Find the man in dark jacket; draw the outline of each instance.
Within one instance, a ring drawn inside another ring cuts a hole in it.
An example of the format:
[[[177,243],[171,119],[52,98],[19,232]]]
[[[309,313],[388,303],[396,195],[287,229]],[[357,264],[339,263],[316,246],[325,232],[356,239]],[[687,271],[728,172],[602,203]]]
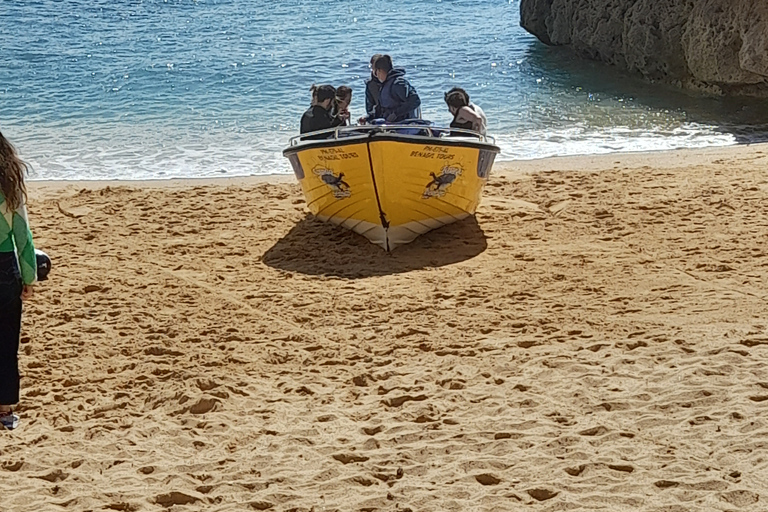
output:
[[[421,103],[419,96],[415,89],[404,76],[406,71],[401,68],[393,68],[390,55],[383,55],[374,63],[374,73],[382,84],[380,95],[381,116],[388,122],[397,122],[418,117],[418,109]]]
[[[375,62],[384,55],[376,54],[371,59],[370,63],[371,71],[371,77],[365,81],[366,89],[365,97],[366,105],[366,116],[361,117],[358,121],[361,124],[369,123],[377,118],[381,118],[380,95],[382,84],[375,74]]]
[[[330,85],[313,86],[311,87],[312,95],[312,103],[310,107],[302,116],[300,126],[300,133],[304,134],[340,126],[344,121],[340,118],[332,115],[330,111],[336,92],[334,87]],[[313,136],[302,137],[305,140],[314,140],[325,139],[331,137],[333,133],[326,133]]]

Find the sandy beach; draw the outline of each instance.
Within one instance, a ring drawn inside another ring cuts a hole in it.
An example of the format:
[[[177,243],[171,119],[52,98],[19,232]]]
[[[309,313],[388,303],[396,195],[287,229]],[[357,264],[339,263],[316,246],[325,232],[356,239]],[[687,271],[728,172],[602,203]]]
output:
[[[312,220],[292,176],[221,181],[30,183],[30,215],[37,246],[52,255],[51,280],[39,284],[25,311],[21,351],[22,393],[20,429],[0,433],[0,511],[399,511],[755,511],[768,509],[768,145],[556,159],[496,164],[477,217],[433,232],[388,255],[358,235]]]

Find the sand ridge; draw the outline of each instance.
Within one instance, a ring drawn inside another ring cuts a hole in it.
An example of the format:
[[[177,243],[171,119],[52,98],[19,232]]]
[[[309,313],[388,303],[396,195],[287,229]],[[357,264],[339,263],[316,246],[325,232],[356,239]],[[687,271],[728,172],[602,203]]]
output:
[[[704,151],[687,167],[666,154],[497,165],[477,218],[446,227],[388,255],[358,236],[311,219],[296,184],[252,182],[172,186],[32,186],[31,213],[37,244],[52,255],[55,270],[27,306],[22,347],[22,428],[0,435],[0,511],[78,510],[482,511],[636,510],[640,511],[759,510],[768,498],[768,382],[767,275],[768,180],[762,146],[733,149],[716,158]]]

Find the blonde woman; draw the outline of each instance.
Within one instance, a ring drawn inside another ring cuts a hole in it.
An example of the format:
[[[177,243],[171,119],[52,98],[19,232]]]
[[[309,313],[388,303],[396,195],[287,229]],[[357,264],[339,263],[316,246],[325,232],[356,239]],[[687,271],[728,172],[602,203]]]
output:
[[[31,233],[28,223],[26,209],[26,190],[24,182],[24,174],[27,170],[27,166],[18,156],[14,148],[0,132],[0,424],[7,429],[14,429],[18,424],[19,418],[11,408],[19,401],[20,381],[18,365],[18,352],[20,337],[22,309],[22,300],[26,300],[31,294],[31,284],[37,280],[37,262]]]

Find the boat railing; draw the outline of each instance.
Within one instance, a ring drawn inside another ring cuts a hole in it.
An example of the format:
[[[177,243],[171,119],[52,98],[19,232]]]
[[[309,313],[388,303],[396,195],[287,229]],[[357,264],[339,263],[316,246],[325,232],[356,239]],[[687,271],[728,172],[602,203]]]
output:
[[[369,124],[363,125],[341,126],[307,133],[289,138],[289,145],[294,146],[302,142],[311,141],[325,141],[360,135],[367,135],[373,133],[384,133],[391,132],[403,134],[403,130],[426,132],[428,137],[440,138],[466,137],[477,139],[486,143],[495,144],[495,138],[469,129],[445,127],[414,123],[409,125],[407,121],[393,124]]]

